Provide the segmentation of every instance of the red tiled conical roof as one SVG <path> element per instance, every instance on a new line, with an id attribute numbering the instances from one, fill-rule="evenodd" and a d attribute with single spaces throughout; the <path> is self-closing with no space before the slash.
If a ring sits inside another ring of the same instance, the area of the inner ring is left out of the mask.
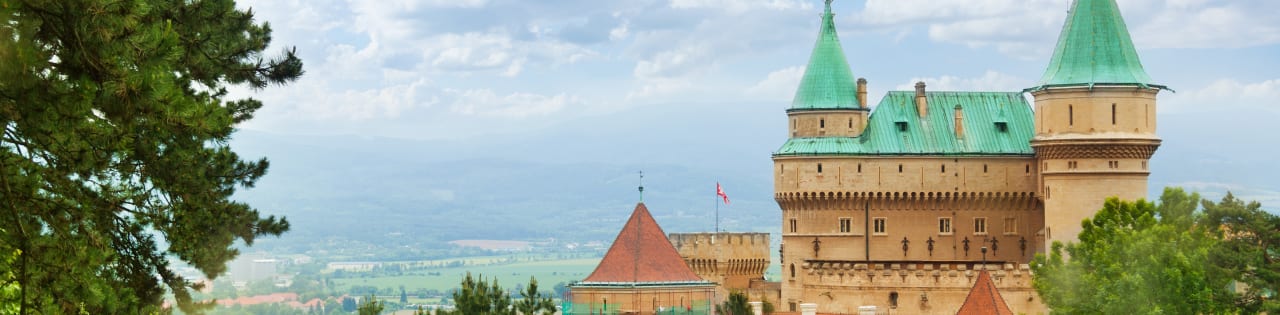
<path id="1" fill-rule="evenodd" d="M 653 218 L 643 203 L 639 203 L 598 266 L 583 282 L 632 283 L 657 282 L 675 282 L 704 281 L 691 270 L 670 242 L 661 228 Z"/>
<path id="2" fill-rule="evenodd" d="M 974 286 L 957 313 L 957 315 L 963 315 L 976 314 L 980 315 L 999 314 L 1014 314 L 1009 307 L 992 282 L 987 271 L 983 270 L 979 274 Z"/>

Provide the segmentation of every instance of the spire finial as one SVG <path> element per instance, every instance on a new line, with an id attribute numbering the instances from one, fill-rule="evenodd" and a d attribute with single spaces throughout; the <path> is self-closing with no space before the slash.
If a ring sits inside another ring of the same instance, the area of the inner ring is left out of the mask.
<path id="1" fill-rule="evenodd" d="M 825 9 L 824 13 L 827 14 L 831 14 L 832 9 L 831 8 L 831 7 L 833 0 L 825 0 Z"/>
<path id="2" fill-rule="evenodd" d="M 638 188 L 640 200 L 640 202 L 643 202 L 643 193 L 644 189 L 643 184 L 643 172 L 642 170 L 638 172 L 639 174 L 639 182 L 640 184 Z"/>

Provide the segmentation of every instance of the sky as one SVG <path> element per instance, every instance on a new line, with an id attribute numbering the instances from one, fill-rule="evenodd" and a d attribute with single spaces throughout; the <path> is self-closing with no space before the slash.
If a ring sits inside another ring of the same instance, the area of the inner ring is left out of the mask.
<path id="1" fill-rule="evenodd" d="M 238 2 L 274 28 L 271 54 L 294 46 L 305 63 L 306 74 L 294 84 L 257 90 L 236 89 L 234 95 L 261 98 L 267 105 L 242 129 L 293 135 L 348 135 L 422 140 L 483 141 L 551 129 L 572 121 L 639 111 L 659 115 L 679 115 L 688 104 L 719 104 L 728 113 L 744 106 L 767 106 L 782 121 L 816 38 L 823 4 L 821 0 L 547 0 L 252 0 Z M 1036 85 L 1046 66 L 1069 7 L 1069 0 L 837 0 L 834 4 L 838 32 L 855 76 L 869 79 L 869 103 L 874 104 L 889 90 L 909 90 L 915 81 L 924 81 L 933 90 L 1016 91 Z M 1158 113 L 1161 120 L 1196 119 L 1230 123 L 1236 116 L 1280 117 L 1280 18 L 1280 0 L 1118 0 L 1146 71 L 1157 82 L 1176 91 L 1160 93 Z M 1280 134 L 1280 123 L 1235 126 L 1240 133 Z M 1217 139 L 1226 151 L 1249 148 L 1251 139 Z"/>

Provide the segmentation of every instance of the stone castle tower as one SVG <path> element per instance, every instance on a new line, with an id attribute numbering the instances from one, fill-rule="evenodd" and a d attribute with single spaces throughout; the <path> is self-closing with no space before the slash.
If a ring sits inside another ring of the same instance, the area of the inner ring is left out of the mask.
<path id="1" fill-rule="evenodd" d="M 1091 217 L 1101 208 L 1105 198 L 1115 196 L 1128 201 L 1147 197 L 1148 162 L 1162 140 L 1156 135 L 1156 95 L 1163 86 L 1154 85 L 1142 67 L 1124 22 L 1114 1 L 1077 1 L 1072 8 L 1047 69 L 1039 84 L 1029 90 L 1035 101 L 1036 136 L 1031 143 L 1040 165 L 1041 193 L 1044 202 L 1046 245 L 1054 241 L 1075 242 L 1082 219 Z"/>
<path id="2" fill-rule="evenodd" d="M 788 113 L 788 140 L 774 154 L 775 199 L 783 212 L 779 311 L 796 311 L 801 304 L 816 303 L 819 312 L 849 313 L 862 307 L 874 307 L 883 312 L 922 314 L 955 314 L 982 271 L 990 271 L 991 285 L 999 290 L 1014 312 L 1034 314 L 1046 311 L 1031 287 L 1028 261 L 1054 241 L 1074 241 L 1082 219 L 1092 216 L 1109 196 L 1131 199 L 1146 197 L 1149 160 L 1161 141 L 1155 134 L 1155 98 L 1162 86 L 1152 84 L 1141 65 L 1114 0 L 1075 0 L 1042 80 L 1027 90 L 1002 92 L 930 91 L 920 82 L 913 91 L 890 91 L 872 111 L 866 100 L 867 80 L 856 79 L 839 41 L 829 0 L 823 14 L 816 44 Z M 1024 92 L 1033 95 L 1034 107 L 1026 101 Z"/>

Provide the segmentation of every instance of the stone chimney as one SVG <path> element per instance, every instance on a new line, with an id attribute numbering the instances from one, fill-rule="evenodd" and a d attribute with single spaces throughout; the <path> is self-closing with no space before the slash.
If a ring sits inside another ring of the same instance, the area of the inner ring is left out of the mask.
<path id="1" fill-rule="evenodd" d="M 817 305 L 816 303 L 801 303 L 799 306 L 802 315 L 816 315 Z"/>
<path id="2" fill-rule="evenodd" d="M 919 117 L 923 118 L 927 116 L 928 107 L 927 100 L 925 92 L 926 84 L 920 81 L 915 84 L 915 97 L 917 109 Z"/>
<path id="3" fill-rule="evenodd" d="M 961 106 L 957 104 L 954 108 L 954 122 L 955 134 L 957 139 L 964 139 L 963 111 Z"/>
<path id="4" fill-rule="evenodd" d="M 867 95 L 867 80 L 864 78 L 857 79 L 856 92 L 856 97 L 859 103 L 861 108 L 869 108 L 869 104 L 867 104 L 866 93 Z"/>

